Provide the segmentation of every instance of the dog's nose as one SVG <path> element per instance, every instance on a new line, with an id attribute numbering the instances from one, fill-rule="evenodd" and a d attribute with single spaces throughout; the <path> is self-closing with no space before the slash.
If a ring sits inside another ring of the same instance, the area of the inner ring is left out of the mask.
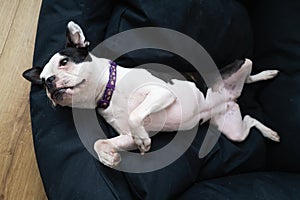
<path id="1" fill-rule="evenodd" d="M 53 83 L 56 78 L 54 75 L 46 79 L 45 84 L 48 89 L 51 89 L 53 87 Z"/>
<path id="2" fill-rule="evenodd" d="M 54 74 L 53 76 L 51 76 L 48 78 L 47 78 L 46 82 L 51 83 L 55 80 L 55 79 L 56 78 Z"/>

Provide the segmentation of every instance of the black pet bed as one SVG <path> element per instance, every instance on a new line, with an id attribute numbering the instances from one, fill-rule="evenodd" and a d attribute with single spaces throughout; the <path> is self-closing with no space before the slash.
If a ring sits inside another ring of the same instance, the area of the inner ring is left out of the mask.
<path id="1" fill-rule="evenodd" d="M 151 1 L 141 0 L 107 1 L 103 0 L 93 1 L 66 0 L 62 1 L 43 0 L 38 27 L 33 65 L 42 67 L 53 54 L 64 47 L 66 24 L 71 20 L 77 22 L 84 30 L 93 48 L 106 38 L 123 31 L 138 27 L 152 26 L 168 28 L 179 31 L 191 37 L 202 45 L 209 53 L 219 68 L 237 59 L 247 57 L 255 61 L 254 72 L 272 68 L 280 69 L 280 75 L 275 79 L 262 84 L 256 84 L 246 87 L 239 102 L 243 113 L 251 114 L 279 132 L 281 139 L 280 144 L 268 141 L 254 128 L 245 142 L 239 143 L 231 142 L 222 135 L 211 152 L 206 157 L 199 159 L 198 155 L 207 127 L 201 127 L 192 145 L 180 158 L 170 165 L 160 170 L 147 173 L 124 173 L 103 166 L 84 147 L 75 129 L 71 108 L 52 108 L 42 87 L 33 85 L 30 96 L 33 137 L 39 168 L 48 199 L 108 199 L 210 199 L 279 199 L 300 199 L 300 193 L 300 133 L 300 71 L 300 2 L 296 0 L 288 0 L 284 2 L 277 0 L 247 1 L 225 0 L 189 1 L 171 0 L 155 0 Z M 118 64 L 128 67 L 154 61 L 167 64 L 181 71 L 192 71 L 193 69 L 184 62 L 172 54 L 154 50 L 147 50 L 140 52 L 133 52 L 125 55 L 118 60 Z M 157 134 L 152 142 L 158 147 L 172 139 L 173 134 Z M 112 129 L 103 122 L 109 137 L 116 135 Z"/>

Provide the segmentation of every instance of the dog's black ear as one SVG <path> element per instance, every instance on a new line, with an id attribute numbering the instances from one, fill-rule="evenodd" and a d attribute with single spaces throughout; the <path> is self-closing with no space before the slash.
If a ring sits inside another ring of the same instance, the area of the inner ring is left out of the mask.
<path id="1" fill-rule="evenodd" d="M 66 37 L 66 47 L 83 48 L 84 48 L 88 47 L 90 43 L 86 39 L 82 30 L 80 26 L 72 21 L 70 21 L 67 26 Z"/>
<path id="2" fill-rule="evenodd" d="M 42 80 L 40 79 L 40 75 L 43 69 L 39 67 L 36 67 L 29 69 L 23 72 L 23 77 L 34 84 L 41 85 L 43 84 Z"/>

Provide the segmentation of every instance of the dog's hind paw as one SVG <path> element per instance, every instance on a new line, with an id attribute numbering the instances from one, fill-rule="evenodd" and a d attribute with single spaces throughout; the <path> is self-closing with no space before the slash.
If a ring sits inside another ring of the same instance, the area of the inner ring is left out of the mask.
<path id="1" fill-rule="evenodd" d="M 263 133 L 262 131 L 263 136 L 268 138 L 276 142 L 280 142 L 280 137 L 277 132 L 276 132 L 271 129 L 269 129 L 265 130 Z"/>
<path id="2" fill-rule="evenodd" d="M 261 72 L 261 76 L 262 76 L 264 80 L 268 80 L 273 78 L 277 76 L 279 72 L 278 70 L 268 70 Z"/>

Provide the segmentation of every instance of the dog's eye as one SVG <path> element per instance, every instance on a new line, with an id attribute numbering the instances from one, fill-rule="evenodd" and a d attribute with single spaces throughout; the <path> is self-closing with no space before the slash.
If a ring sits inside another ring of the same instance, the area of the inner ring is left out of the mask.
<path id="1" fill-rule="evenodd" d="M 60 61 L 60 66 L 64 66 L 68 63 L 69 59 L 67 58 L 65 58 Z"/>

